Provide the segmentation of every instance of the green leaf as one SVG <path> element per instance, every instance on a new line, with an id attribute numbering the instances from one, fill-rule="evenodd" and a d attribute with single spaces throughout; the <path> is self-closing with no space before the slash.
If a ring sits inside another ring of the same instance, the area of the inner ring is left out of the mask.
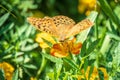
<path id="1" fill-rule="evenodd" d="M 0 28 L 8 18 L 9 17 L 9 13 L 4 14 L 1 18 L 0 16 Z"/>
<path id="2" fill-rule="evenodd" d="M 73 61 L 66 58 L 63 58 L 63 61 L 70 65 L 71 67 L 78 70 L 79 68 L 78 67 Z"/>
<path id="3" fill-rule="evenodd" d="M 84 71 L 86 72 L 88 65 L 88 59 L 86 58 L 84 62 L 85 62 L 84 65 Z"/>
<path id="4" fill-rule="evenodd" d="M 3 70 L 4 69 L 0 69 L 0 80 L 5 80 L 5 76 Z"/>
<path id="5" fill-rule="evenodd" d="M 100 80 L 104 80 L 104 73 L 100 70 L 98 70 L 99 75 L 100 79 Z"/>
<path id="6" fill-rule="evenodd" d="M 18 80 L 18 70 L 17 68 L 13 75 L 12 80 Z"/>
<path id="7" fill-rule="evenodd" d="M 86 49 L 87 42 L 85 41 L 82 46 L 80 54 L 82 58 L 84 55 L 85 57 Z"/>
<path id="8" fill-rule="evenodd" d="M 55 80 L 54 77 L 54 72 L 48 72 L 47 75 L 50 79 L 51 80 Z"/>
<path id="9" fill-rule="evenodd" d="M 114 34 L 110 32 L 107 32 L 107 36 L 108 35 L 112 38 L 116 40 L 120 41 L 120 36 Z"/>
<path id="10" fill-rule="evenodd" d="M 30 45 L 29 46 L 27 42 L 26 45 L 22 45 L 21 50 L 22 51 L 29 51 L 33 50 L 38 47 L 38 44 L 36 43 Z"/>
<path id="11" fill-rule="evenodd" d="M 0 31 L 0 35 L 1 35 L 6 32 L 12 28 L 13 28 L 14 24 L 15 23 L 11 23 L 6 26 L 1 28 Z"/>
<path id="12" fill-rule="evenodd" d="M 26 25 L 22 25 L 21 27 L 16 26 L 16 28 L 15 26 L 18 37 L 23 37 L 23 35 L 26 39 L 26 33 L 28 32 L 28 28 L 29 26 L 25 24 Z"/>
<path id="13" fill-rule="evenodd" d="M 88 80 L 90 80 L 90 77 L 93 72 L 94 66 L 95 65 L 91 65 L 88 77 Z"/>
<path id="14" fill-rule="evenodd" d="M 93 10 L 87 18 L 91 20 L 93 23 L 96 19 L 98 14 L 98 12 L 94 11 Z"/>
<path id="15" fill-rule="evenodd" d="M 119 27 L 120 23 L 119 25 L 119 20 L 111 8 L 106 0 L 98 0 L 101 6 L 101 7 L 107 16 L 112 19 L 113 22 L 115 22 L 116 26 L 117 24 L 120 30 L 120 25 Z"/>
<path id="16" fill-rule="evenodd" d="M 99 38 L 98 40 L 96 40 L 90 44 L 86 52 L 88 54 L 89 54 L 95 49 L 98 44 L 100 40 Z"/>
<path id="17" fill-rule="evenodd" d="M 59 80 L 60 72 L 61 74 L 62 64 L 56 63 L 55 66 L 55 71 L 54 78 L 57 80 Z"/>
<path id="18" fill-rule="evenodd" d="M 53 62 L 56 63 L 63 63 L 62 59 L 52 56 L 49 54 L 45 53 L 41 53 L 41 55 Z"/>
<path id="19" fill-rule="evenodd" d="M 103 55 L 107 50 L 110 45 L 111 39 L 107 34 L 103 39 L 104 39 L 102 43 L 102 45 L 100 51 Z"/>
<path id="20" fill-rule="evenodd" d="M 26 74 L 31 75 L 32 75 L 29 70 L 30 69 L 28 69 L 24 67 L 23 68 L 22 70 L 20 67 L 19 73 L 20 75 L 18 76 L 22 77 L 23 76 L 22 72 L 23 74 L 23 70 Z"/>
<path id="21" fill-rule="evenodd" d="M 31 26 L 30 25 L 26 31 L 25 29 L 25 36 L 28 37 L 30 36 L 32 31 L 33 31 L 33 27 Z M 26 24 L 26 26 L 27 26 L 27 25 Z"/>
<path id="22" fill-rule="evenodd" d="M 35 65 L 31 64 L 24 64 L 23 66 L 26 68 L 33 69 L 37 69 L 37 67 Z"/>
<path id="23" fill-rule="evenodd" d="M 93 59 L 89 60 L 88 66 L 89 65 L 95 64 L 93 63 L 97 60 L 96 59 Z"/>

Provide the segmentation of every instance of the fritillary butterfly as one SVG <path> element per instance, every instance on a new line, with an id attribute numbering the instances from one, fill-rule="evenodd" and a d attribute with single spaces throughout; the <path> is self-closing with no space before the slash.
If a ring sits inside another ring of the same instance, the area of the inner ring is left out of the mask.
<path id="1" fill-rule="evenodd" d="M 82 43 L 79 42 L 79 43 L 74 44 L 76 40 L 73 37 L 73 40 L 65 40 L 71 36 L 73 36 L 86 29 L 92 26 L 93 24 L 89 19 L 85 19 L 80 22 L 76 24 L 75 25 L 75 21 L 68 17 L 64 16 L 56 16 L 54 17 L 50 17 L 38 18 L 30 17 L 29 16 L 28 21 L 39 30 L 50 34 L 56 37 L 56 39 L 57 37 L 60 42 L 61 40 L 61 43 L 58 43 L 54 44 L 52 48 L 51 49 L 50 54 L 57 57 L 66 57 L 69 53 L 70 52 L 74 54 L 79 54 L 80 52 L 80 48 L 82 47 Z"/>
<path id="2" fill-rule="evenodd" d="M 91 27 L 93 24 L 89 19 L 85 19 L 80 22 L 79 21 L 76 25 L 75 22 L 75 21 L 68 17 L 64 16 L 54 16 L 56 17 L 51 17 L 37 18 L 31 17 L 27 18 L 30 24 L 31 24 L 37 28 L 38 30 L 43 31 L 52 35 L 56 37 L 56 39 L 57 37 L 59 41 L 63 41 L 71 36 L 73 36 L 86 29 L 87 28 Z"/>

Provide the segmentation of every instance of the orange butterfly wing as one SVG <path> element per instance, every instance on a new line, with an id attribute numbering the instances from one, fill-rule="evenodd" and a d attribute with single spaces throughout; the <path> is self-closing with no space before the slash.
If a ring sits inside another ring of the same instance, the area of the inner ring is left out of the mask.
<path id="1" fill-rule="evenodd" d="M 83 20 L 72 27 L 68 32 L 65 38 L 70 38 L 68 37 L 73 36 L 88 28 L 92 26 L 93 26 L 93 21 L 92 23 L 89 19 L 85 19 Z"/>
<path id="2" fill-rule="evenodd" d="M 42 18 L 38 18 L 30 17 L 26 19 L 29 21 L 30 25 L 31 24 L 37 28 L 39 30 L 50 34 L 56 37 L 60 36 L 59 35 L 58 31 L 57 30 L 56 26 L 53 21 L 52 18 L 48 17 Z"/>

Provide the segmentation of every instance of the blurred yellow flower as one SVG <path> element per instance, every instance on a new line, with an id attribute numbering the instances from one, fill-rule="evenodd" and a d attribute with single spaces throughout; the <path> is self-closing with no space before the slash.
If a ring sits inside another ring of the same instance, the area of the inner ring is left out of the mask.
<path id="1" fill-rule="evenodd" d="M 85 79 L 86 77 L 86 80 L 88 80 L 89 73 L 90 69 L 90 66 L 88 66 L 86 72 L 84 72 L 83 68 L 81 71 L 82 74 L 85 74 L 85 77 L 84 75 L 80 75 L 78 76 L 78 80 Z M 89 80 L 100 80 L 98 72 L 98 70 L 95 66 Z M 104 76 L 104 80 L 108 80 L 108 76 L 107 72 L 105 68 L 98 68 L 103 72 Z"/>
<path id="2" fill-rule="evenodd" d="M 31 76 L 30 80 L 38 80 L 36 78 L 32 77 Z"/>
<path id="3" fill-rule="evenodd" d="M 42 39 L 44 39 L 50 42 L 50 43 L 55 44 L 56 42 L 55 41 L 50 34 L 44 32 L 40 32 L 42 33 L 38 33 L 36 36 L 36 40 L 35 38 L 36 42 L 38 42 L 41 48 L 46 48 L 51 47 Z"/>
<path id="4" fill-rule="evenodd" d="M 12 80 L 12 78 L 14 70 L 13 66 L 6 62 L 2 62 L 1 64 L 0 62 L 0 69 L 3 69 L 5 74 L 5 80 Z"/>
<path id="5" fill-rule="evenodd" d="M 83 14 L 84 12 L 87 17 L 93 9 L 94 10 L 96 6 L 96 0 L 79 0 L 78 11 Z"/>
<path id="6" fill-rule="evenodd" d="M 104 80 L 108 80 L 108 76 L 109 77 L 105 68 L 101 67 L 99 68 L 104 74 Z"/>

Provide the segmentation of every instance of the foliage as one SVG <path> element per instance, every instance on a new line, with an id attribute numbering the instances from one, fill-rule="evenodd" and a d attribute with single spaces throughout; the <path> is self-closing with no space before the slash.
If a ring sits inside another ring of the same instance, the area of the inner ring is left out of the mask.
<path id="1" fill-rule="evenodd" d="M 96 1 L 96 9 L 88 16 L 85 15 L 85 13 L 80 13 L 79 9 L 78 8 L 80 0 L 2 0 L 0 4 L 0 64 L 2 64 L 2 62 L 6 62 L 10 64 L 14 67 L 14 72 L 12 78 L 12 80 L 36 80 L 40 79 L 45 80 L 81 80 L 80 78 L 82 75 L 82 78 L 90 80 L 90 76 L 92 76 L 94 72 L 94 68 L 97 68 L 97 70 L 99 74 L 97 78 L 95 79 L 106 80 L 119 80 L 120 78 L 120 59 L 119 61 L 120 53 L 120 16 L 119 12 L 120 12 L 119 6 L 120 1 L 118 0 L 100 0 Z M 62 58 L 58 58 L 53 56 L 49 54 L 50 48 L 42 49 L 35 40 L 36 36 L 36 35 L 40 31 L 38 31 L 28 23 L 26 19 L 27 19 L 28 16 L 40 17 L 49 16 L 54 16 L 57 15 L 64 15 L 69 17 L 73 19 L 77 22 L 87 17 L 88 18 L 92 21 L 94 22 L 94 26 L 90 29 L 88 29 L 82 32 L 76 36 L 77 40 L 77 42 L 83 42 L 80 54 L 76 55 L 71 55 L 70 57 Z M 5 74 L 4 68 L 0 67 L 0 79 L 5 79 Z M 88 68 L 90 68 L 89 72 L 88 77 L 86 77 L 86 73 L 84 73 L 88 71 Z M 104 79 L 104 75 L 108 75 L 108 79 Z M 86 2 L 88 1 L 90 0 L 86 0 Z M 104 68 L 105 70 L 102 69 Z"/>

